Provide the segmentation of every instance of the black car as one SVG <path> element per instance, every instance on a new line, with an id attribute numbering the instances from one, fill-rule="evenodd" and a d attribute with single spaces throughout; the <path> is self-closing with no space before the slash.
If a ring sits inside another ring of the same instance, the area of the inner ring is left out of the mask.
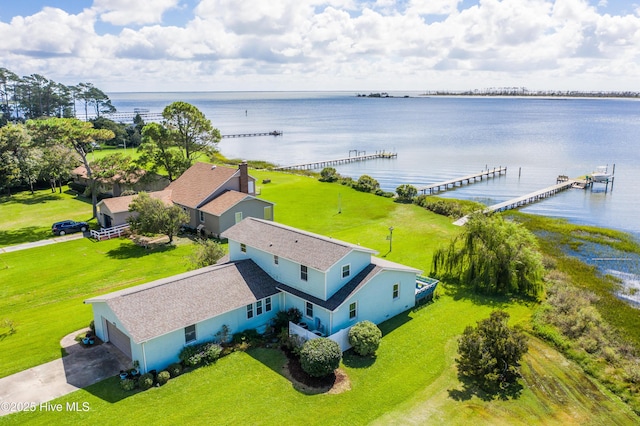
<path id="1" fill-rule="evenodd" d="M 87 222 L 78 222 L 70 220 L 63 221 L 57 222 L 52 225 L 52 232 L 57 235 L 62 236 L 66 234 L 76 232 L 80 232 L 78 231 L 84 232 L 89 229 Z"/>

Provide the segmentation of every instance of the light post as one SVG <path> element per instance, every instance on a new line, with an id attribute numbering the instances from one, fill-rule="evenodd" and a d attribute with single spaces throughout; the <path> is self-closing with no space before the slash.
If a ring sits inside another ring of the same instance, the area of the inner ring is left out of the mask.
<path id="1" fill-rule="evenodd" d="M 392 250 L 392 234 L 394 229 L 393 227 L 389 227 L 389 231 L 390 233 L 388 237 L 390 246 L 389 247 L 389 252 L 393 251 Z"/>

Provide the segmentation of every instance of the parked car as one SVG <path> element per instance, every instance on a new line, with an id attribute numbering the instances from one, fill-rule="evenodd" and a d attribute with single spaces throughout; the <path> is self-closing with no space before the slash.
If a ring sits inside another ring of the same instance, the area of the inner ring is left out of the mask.
<path id="1" fill-rule="evenodd" d="M 71 220 L 66 220 L 64 221 L 57 222 L 52 225 L 52 232 L 57 235 L 62 236 L 66 234 L 80 231 L 83 232 L 87 231 L 90 228 L 86 222 L 78 222 Z"/>

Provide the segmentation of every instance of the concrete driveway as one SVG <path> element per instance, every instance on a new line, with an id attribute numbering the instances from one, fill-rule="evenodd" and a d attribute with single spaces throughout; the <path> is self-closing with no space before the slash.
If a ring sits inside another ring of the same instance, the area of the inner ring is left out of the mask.
<path id="1" fill-rule="evenodd" d="M 68 355 L 61 358 L 0 379 L 0 416 L 9 414 L 22 404 L 38 404 L 49 401 L 118 374 L 121 370 L 130 368 L 130 362 L 119 350 L 109 343 L 104 343 L 88 348 L 74 341 L 74 337 L 83 330 L 79 330 L 65 337 L 60 343 Z"/>

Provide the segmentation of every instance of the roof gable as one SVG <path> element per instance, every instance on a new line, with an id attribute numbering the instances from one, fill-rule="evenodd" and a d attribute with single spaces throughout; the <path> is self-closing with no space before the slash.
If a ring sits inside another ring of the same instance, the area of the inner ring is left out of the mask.
<path id="1" fill-rule="evenodd" d="M 242 307 L 261 299 L 279 293 L 276 288 L 277 282 L 270 277 L 250 259 L 221 265 L 215 265 L 142 285 L 86 300 L 85 303 L 106 302 L 135 342 L 140 343 L 168 333 Z"/>
<path id="2" fill-rule="evenodd" d="M 181 176 L 170 184 L 167 189 L 173 190 L 173 202 L 191 208 L 197 208 L 199 205 L 210 197 L 234 176 L 239 173 L 238 169 L 212 165 L 207 163 L 198 162 L 185 171 Z"/>
<path id="3" fill-rule="evenodd" d="M 97 205 L 104 205 L 112 214 L 125 212 L 129 211 L 129 206 L 133 200 L 137 197 L 137 194 L 133 195 L 109 198 L 102 199 Z M 173 205 L 172 200 L 172 190 L 164 190 L 162 191 L 158 191 L 146 193 L 152 198 L 160 199 L 165 205 L 169 207 Z"/>
<path id="4" fill-rule="evenodd" d="M 211 201 L 201 206 L 198 210 L 217 216 L 221 216 L 225 212 L 237 204 L 248 198 L 255 198 L 244 193 L 231 190 L 225 192 Z"/>
<path id="5" fill-rule="evenodd" d="M 269 221 L 248 217 L 222 233 L 222 237 L 243 243 L 255 248 L 312 268 L 324 272 L 354 250 L 375 255 L 376 251 L 339 240 L 333 239 L 284 225 Z"/>

